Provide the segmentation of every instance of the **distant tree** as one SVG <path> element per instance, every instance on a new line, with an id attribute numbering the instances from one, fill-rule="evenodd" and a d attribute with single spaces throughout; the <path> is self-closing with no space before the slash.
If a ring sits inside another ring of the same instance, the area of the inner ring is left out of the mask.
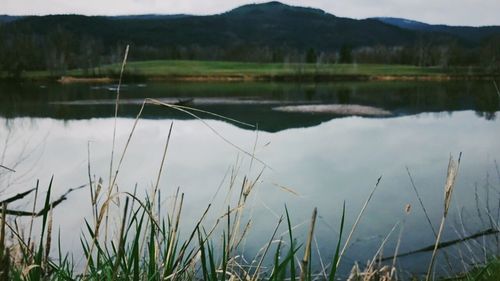
<path id="1" fill-rule="evenodd" d="M 31 67 L 31 65 L 36 65 L 36 50 L 31 37 L 23 34 L 16 34 L 3 41 L 2 44 L 4 48 L 2 52 L 3 54 L 3 68 L 7 75 L 11 78 L 17 79 L 21 78 L 23 72 Z"/>
<path id="2" fill-rule="evenodd" d="M 70 68 L 79 67 L 84 67 L 80 59 L 79 63 L 76 56 L 83 57 L 87 54 L 80 53 L 80 42 L 72 32 L 68 31 L 61 27 L 58 26 L 46 36 L 45 55 L 46 66 L 53 74 L 62 75 Z"/>
<path id="3" fill-rule="evenodd" d="M 432 42 L 422 34 L 419 34 L 418 38 L 415 45 L 415 56 L 416 64 L 421 67 L 428 66 L 432 65 Z"/>
<path id="4" fill-rule="evenodd" d="M 451 42 L 448 46 L 449 50 L 448 51 L 449 60 L 448 58 L 448 66 L 452 67 L 453 66 L 457 66 L 466 64 L 465 59 L 465 54 L 463 48 L 459 46 L 456 42 Z"/>
<path id="5" fill-rule="evenodd" d="M 309 63 L 316 63 L 317 61 L 317 54 L 314 48 L 310 48 L 307 50 L 306 57 L 306 62 Z"/>
<path id="6" fill-rule="evenodd" d="M 389 47 L 382 45 L 378 45 L 373 47 L 364 47 L 358 48 L 352 52 L 352 57 L 354 61 L 361 63 L 368 63 L 389 64 L 400 63 L 401 53 L 404 49 L 401 47 Z"/>
<path id="7" fill-rule="evenodd" d="M 284 53 L 282 49 L 280 48 L 274 48 L 272 52 L 272 62 L 282 63 L 284 60 Z"/>
<path id="8" fill-rule="evenodd" d="M 442 46 L 437 47 L 439 56 L 437 65 L 438 64 L 441 68 L 448 68 L 450 59 L 450 46 L 446 45 L 442 45 Z"/>
<path id="9" fill-rule="evenodd" d="M 480 54 L 481 60 L 481 64 L 491 70 L 500 70 L 500 36 L 497 35 L 489 38 L 482 43 Z"/>
<path id="10" fill-rule="evenodd" d="M 345 44 L 341 46 L 339 54 L 339 62 L 342 63 L 352 63 L 353 59 L 352 58 L 352 47 L 349 45 Z"/>
<path id="11" fill-rule="evenodd" d="M 94 76 L 97 75 L 96 70 L 101 64 L 101 58 L 103 50 L 103 46 L 101 42 L 91 37 L 82 37 L 80 45 L 80 50 L 78 54 L 77 61 L 78 66 L 76 67 L 82 68 L 85 74 Z"/>
<path id="12" fill-rule="evenodd" d="M 5 36 L 4 36 L 0 25 L 0 42 L 4 42 L 1 44 L 0 45 L 0 77 L 1 75 L 2 77 L 5 66 L 4 67 L 5 61 L 5 56 L 6 52 L 5 47 Z"/>
<path id="13" fill-rule="evenodd" d="M 174 60 L 178 60 L 181 59 L 181 51 L 180 51 L 178 46 L 176 45 L 174 45 L 171 49 L 171 51 L 170 58 Z"/>

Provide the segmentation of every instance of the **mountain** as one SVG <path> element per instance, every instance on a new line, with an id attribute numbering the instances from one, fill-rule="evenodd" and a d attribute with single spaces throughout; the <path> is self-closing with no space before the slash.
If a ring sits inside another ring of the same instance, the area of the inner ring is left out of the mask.
<path id="1" fill-rule="evenodd" d="M 317 9 L 290 6 L 275 2 L 270 3 L 246 5 L 219 15 L 203 16 L 177 15 L 173 16 L 153 15 L 111 17 L 90 17 L 75 15 L 56 15 L 36 17 L 27 17 L 11 23 L 6 27 L 25 32 L 30 32 L 45 36 L 50 33 L 56 28 L 62 28 L 79 36 L 83 35 L 100 39 L 106 44 L 116 44 L 116 42 L 131 42 L 136 45 L 160 46 L 169 45 L 187 46 L 196 45 L 203 47 L 222 47 L 238 45 L 268 46 L 272 48 L 284 46 L 301 50 L 312 48 L 328 51 L 335 50 L 346 44 L 353 46 L 375 45 L 379 44 L 390 45 L 403 45 L 413 41 L 415 37 L 414 33 L 372 19 L 358 20 L 337 17 Z"/>
<path id="2" fill-rule="evenodd" d="M 312 14 L 321 15 L 328 14 L 324 11 L 316 8 L 304 7 L 292 6 L 276 1 L 272 1 L 267 3 L 257 4 L 249 4 L 238 7 L 225 13 L 225 14 L 244 15 L 256 15 L 264 13 L 280 13 L 290 11 L 300 12 L 304 12 Z"/>
<path id="3" fill-rule="evenodd" d="M 460 26 L 438 25 L 434 25 L 406 19 L 401 18 L 385 17 L 380 17 L 376 18 L 372 18 L 391 25 L 399 27 L 404 29 L 416 31 L 433 32 L 437 32 L 452 35 L 467 41 L 475 43 L 479 43 L 483 40 L 491 36 L 500 34 L 500 26 L 484 26 L 480 27 Z"/>
<path id="4" fill-rule="evenodd" d="M 301 49 L 312 47 L 321 50 L 335 50 L 346 44 L 353 46 L 375 45 L 379 44 L 392 45 L 402 45 L 414 40 L 414 34 L 374 20 L 359 20 L 337 17 L 318 9 L 290 6 L 277 2 L 271 2 L 263 4 L 253 4 L 240 7 L 215 17 L 224 22 L 216 28 L 224 31 L 225 34 L 230 34 L 235 40 L 259 45 L 280 46 L 284 45 Z"/>
<path id="5" fill-rule="evenodd" d="M 397 18 L 372 18 L 361 20 L 337 17 L 319 9 L 290 6 L 275 1 L 267 3 L 244 5 L 222 14 L 206 16 L 149 14 L 145 15 L 129 15 L 109 17 L 70 15 L 33 16 L 29 17 L 0 16 L 0 22 L 6 23 L 6 29 L 45 36 L 59 27 L 78 36 L 83 35 L 97 39 L 107 44 L 116 44 L 116 42 L 130 42 L 135 45 L 154 46 L 176 45 L 181 46 L 219 47 L 239 45 L 245 45 L 294 48 L 300 50 L 311 48 L 323 51 L 337 50 L 344 45 L 355 47 L 383 45 L 388 46 L 401 46 L 413 44 L 422 34 L 436 42 L 456 41 L 463 45 L 474 46 L 489 36 L 500 34 L 500 27 L 464 27 L 440 25 L 432 25 L 420 22 Z"/>
<path id="6" fill-rule="evenodd" d="M 102 40 L 107 44 L 114 44 L 119 41 L 125 41 L 140 45 L 151 45 L 155 46 L 174 45 L 182 46 L 195 45 L 202 47 L 210 46 L 217 47 L 232 45 L 254 45 L 274 47 L 289 47 L 301 50 L 312 48 L 325 51 L 335 50 L 346 44 L 353 47 L 381 45 L 393 46 L 413 44 L 419 31 L 433 32 L 432 37 L 439 41 L 455 39 L 465 44 L 475 44 L 487 36 L 500 33 L 500 27 L 488 27 L 480 28 L 433 25 L 396 18 L 376 18 L 359 20 L 337 17 L 318 9 L 289 6 L 276 1 L 270 3 L 245 5 L 222 14 L 208 16 L 178 15 L 131 15 L 111 17 L 91 17 L 75 15 L 55 15 L 36 17 L 17 17 L 1 16 L 0 21 L 8 23 L 7 28 L 44 35 L 52 32 L 54 27 L 62 28 L 79 36 L 84 35 Z"/>
<path id="7" fill-rule="evenodd" d="M 23 17 L 21 16 L 14 16 L 4 15 L 0 15 L 0 23 L 5 23 L 14 21 L 19 19 Z"/>
<path id="8" fill-rule="evenodd" d="M 388 17 L 376 17 L 374 18 L 370 18 L 373 19 L 378 20 L 387 24 L 400 27 L 401 28 L 413 30 L 425 30 L 431 26 L 430 24 L 425 23 L 417 21 L 402 18 Z"/>
<path id="9" fill-rule="evenodd" d="M 126 15 L 114 16 L 110 16 L 107 18 L 114 19 L 125 20 L 130 19 L 151 20 L 156 19 L 154 20 L 161 19 L 168 19 L 179 18 L 188 17 L 191 15 L 183 14 L 174 14 L 170 15 L 156 14 L 143 14 L 139 15 Z"/>

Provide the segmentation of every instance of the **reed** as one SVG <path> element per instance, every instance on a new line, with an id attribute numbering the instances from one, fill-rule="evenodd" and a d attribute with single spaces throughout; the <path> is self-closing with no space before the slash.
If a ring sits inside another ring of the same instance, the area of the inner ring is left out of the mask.
<path id="1" fill-rule="evenodd" d="M 444 189 L 444 207 L 443 214 L 440 225 L 437 235 L 434 249 L 432 253 L 431 260 L 427 272 L 426 277 L 426 281 L 431 280 L 437 251 L 446 220 L 451 202 L 453 191 L 455 187 L 455 183 L 459 168 L 461 159 L 461 152 L 456 163 L 452 156 L 450 156 L 445 186 Z"/>
<path id="2" fill-rule="evenodd" d="M 364 203 L 350 231 L 346 241 L 342 249 L 339 254 L 338 259 L 336 263 L 336 267 L 338 267 L 340 263 L 341 259 L 347 248 L 348 247 L 354 233 L 359 224 L 362 217 L 367 207 L 373 196 L 379 185 L 382 178 L 383 177 L 379 177 L 375 185 Z"/>
<path id="3" fill-rule="evenodd" d="M 315 208 L 312 215 L 310 228 L 309 229 L 307 241 L 303 259 L 302 260 L 302 273 L 300 277 L 301 281 L 307 280 L 311 280 L 311 271 L 310 267 L 311 249 L 312 239 L 313 237 L 317 214 L 317 208 Z"/>

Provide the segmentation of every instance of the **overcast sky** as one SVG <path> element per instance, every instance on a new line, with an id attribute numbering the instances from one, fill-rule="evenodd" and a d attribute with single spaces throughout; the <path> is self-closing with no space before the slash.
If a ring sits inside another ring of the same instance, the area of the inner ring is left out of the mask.
<path id="1" fill-rule="evenodd" d="M 357 18 L 362 18 L 378 16 L 385 16 L 402 17 L 432 23 L 440 23 L 454 25 L 500 25 L 500 0 L 306 0 L 284 0 L 280 2 L 300 6 L 305 6 L 319 8 L 338 16 Z M 227 0 L 0 0 L 0 14 L 23 15 L 67 14 L 106 15 L 143 14 L 149 13 L 162 14 L 197 14 L 202 15 L 220 13 L 244 4 L 267 2 L 269 1 Z"/>

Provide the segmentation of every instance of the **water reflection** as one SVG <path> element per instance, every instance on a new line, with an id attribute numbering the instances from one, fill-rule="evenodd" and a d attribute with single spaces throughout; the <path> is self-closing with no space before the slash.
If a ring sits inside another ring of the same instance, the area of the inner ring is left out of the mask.
<path id="1" fill-rule="evenodd" d="M 442 197 L 448 157 L 461 151 L 464 155 L 452 206 L 450 225 L 457 227 L 456 219 L 461 208 L 465 210 L 468 231 L 483 230 L 483 226 L 475 215 L 474 186 L 484 184 L 486 174 L 495 174 L 493 160 L 500 158 L 500 120 L 479 118 L 472 110 L 439 116 L 427 113 L 383 119 L 352 117 L 331 120 L 312 127 L 257 133 L 218 120 L 206 120 L 207 124 L 233 143 L 246 151 L 255 151 L 255 156 L 269 165 L 258 183 L 247 214 L 254 221 L 244 248 L 250 257 L 267 241 L 286 203 L 292 215 L 292 223 L 297 226 L 296 238 L 304 240 L 309 214 L 315 206 L 319 209 L 317 240 L 324 259 L 328 260 L 332 256 L 343 200 L 347 202 L 347 229 L 351 224 L 378 177 L 383 176 L 381 184 L 361 223 L 346 257 L 343 272 L 347 272 L 353 260 L 364 261 L 370 258 L 393 225 L 404 217 L 404 205 L 413 204 L 413 211 L 407 220 L 401 247 L 402 252 L 432 244 L 434 238 L 410 185 L 405 166 L 410 168 L 433 222 L 438 223 L 442 210 Z M 165 139 L 172 121 L 174 128 L 161 187 L 167 209 L 169 196 L 179 187 L 186 193 L 183 226 L 192 225 L 212 199 L 230 167 L 239 167 L 236 183 L 241 184 L 244 176 L 255 178 L 264 167 L 254 161 L 250 170 L 250 158 L 218 137 L 202 122 L 196 120 L 140 120 L 117 181 L 121 191 L 132 191 L 137 184 L 140 195 L 150 189 L 156 176 Z M 5 163 L 10 164 L 23 149 L 36 150 L 35 144 L 44 143 L 42 157 L 33 165 L 34 159 L 27 158 L 16 167 L 19 173 L 30 173 L 31 182 L 10 184 L 10 190 L 24 190 L 33 185 L 36 178 L 41 179 L 41 185 L 46 186 L 51 175 L 55 175 L 54 187 L 56 196 L 67 189 L 87 182 L 87 145 L 91 140 L 91 158 L 92 174 L 106 179 L 109 164 L 113 119 L 62 120 L 31 117 L 0 120 L 0 136 L 6 136 L 10 131 L 10 139 L 30 141 L 11 142 Z M 91 217 L 86 190 L 77 192 L 58 208 L 54 218 L 62 232 L 64 249 L 78 249 L 80 228 L 84 214 Z M 117 151 L 122 151 L 133 123 L 132 119 L 122 118 L 118 120 Z M 227 208 L 225 199 L 229 184 L 226 177 L 207 225 Z M 424 254 L 400 259 L 402 266 L 414 271 L 424 270 L 428 256 Z M 452 226 L 445 231 L 445 239 L 458 237 Z M 396 240 L 393 236 L 386 248 L 388 253 L 394 250 Z M 284 191 L 280 186 L 294 190 L 298 195 Z"/>
<path id="2" fill-rule="evenodd" d="M 492 83 L 487 81 L 479 82 L 432 82 L 367 82 L 307 84 L 270 83 L 158 83 L 125 85 L 121 97 L 124 101 L 119 113 L 122 117 L 136 117 L 139 103 L 145 98 L 167 98 L 174 100 L 194 97 L 198 108 L 214 112 L 252 124 L 258 124 L 261 130 L 272 132 L 293 128 L 314 126 L 326 121 L 345 116 L 332 114 L 309 114 L 273 111 L 272 108 L 278 105 L 317 104 L 353 104 L 375 107 L 392 112 L 396 116 L 413 115 L 426 112 L 447 112 L 473 110 L 479 116 L 489 120 L 494 120 L 500 104 L 499 98 Z M 48 117 L 66 120 L 84 119 L 113 116 L 113 101 L 115 94 L 113 85 L 67 85 L 49 84 L 45 85 L 35 84 L 5 84 L 0 84 L 0 115 L 7 118 L 24 117 Z M 142 117 L 152 119 L 163 118 L 186 119 L 192 118 L 179 112 L 156 107 L 147 107 Z"/>

